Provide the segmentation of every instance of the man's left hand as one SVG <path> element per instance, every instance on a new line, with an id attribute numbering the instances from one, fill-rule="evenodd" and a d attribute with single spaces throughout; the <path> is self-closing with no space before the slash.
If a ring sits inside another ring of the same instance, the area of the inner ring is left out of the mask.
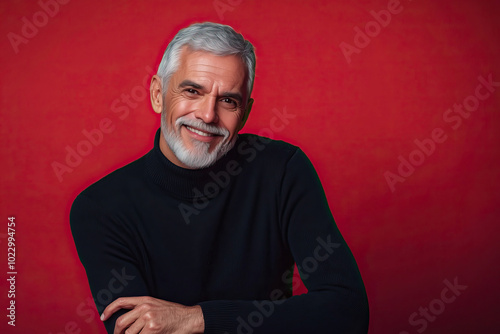
<path id="1" fill-rule="evenodd" d="M 129 309 L 131 310 L 118 318 L 115 324 L 114 334 L 135 334 L 139 333 L 144 334 L 191 334 L 204 332 L 204 325 L 203 314 L 200 306 L 196 305 L 191 307 L 158 299 L 151 297 L 121 297 L 109 304 L 103 312 L 101 316 L 101 320 L 105 321 L 114 313 L 120 309 Z"/>

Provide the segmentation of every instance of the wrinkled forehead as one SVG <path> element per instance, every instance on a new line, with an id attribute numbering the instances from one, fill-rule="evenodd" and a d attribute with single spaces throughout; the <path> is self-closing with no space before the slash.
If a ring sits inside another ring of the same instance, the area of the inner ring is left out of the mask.
<path id="1" fill-rule="evenodd" d="M 246 90 L 247 73 L 246 68 L 243 60 L 237 55 L 230 55 L 220 56 L 206 51 L 198 50 L 194 50 L 185 46 L 182 51 L 179 61 L 179 66 L 174 75 L 179 82 L 187 79 L 195 82 L 200 81 L 199 83 L 203 85 L 215 85 L 220 86 L 227 90 L 237 90 L 244 94 Z"/>

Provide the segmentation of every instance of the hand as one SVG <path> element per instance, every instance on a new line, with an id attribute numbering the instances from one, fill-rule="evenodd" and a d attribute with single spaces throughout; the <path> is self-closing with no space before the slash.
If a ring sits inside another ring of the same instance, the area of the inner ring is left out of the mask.
<path id="1" fill-rule="evenodd" d="M 101 316 L 102 321 L 107 320 L 112 314 L 120 309 L 129 309 L 131 310 L 118 318 L 115 324 L 114 334 L 135 334 L 139 333 L 144 334 L 181 334 L 204 333 L 204 325 L 203 314 L 200 305 L 190 307 L 150 297 L 121 297 L 109 304 L 103 312 Z"/>

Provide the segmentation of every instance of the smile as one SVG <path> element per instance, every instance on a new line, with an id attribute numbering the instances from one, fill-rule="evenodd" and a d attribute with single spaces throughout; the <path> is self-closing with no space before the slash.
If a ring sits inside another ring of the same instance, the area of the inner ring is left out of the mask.
<path id="1" fill-rule="evenodd" d="M 205 132 L 200 130 L 186 125 L 186 128 L 190 131 L 195 133 L 201 136 L 208 137 L 213 137 L 217 135 L 211 133 Z"/>

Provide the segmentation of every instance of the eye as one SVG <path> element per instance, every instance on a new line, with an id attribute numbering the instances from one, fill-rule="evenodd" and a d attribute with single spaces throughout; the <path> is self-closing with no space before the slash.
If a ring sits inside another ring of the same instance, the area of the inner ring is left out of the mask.
<path id="1" fill-rule="evenodd" d="M 238 108 L 238 103 L 234 100 L 230 98 L 222 98 L 220 101 L 224 103 L 226 105 L 230 107 L 236 108 L 237 106 Z"/>
<path id="2" fill-rule="evenodd" d="M 188 88 L 184 90 L 187 94 L 188 92 L 188 95 L 198 95 L 199 93 L 198 91 L 192 88 Z"/>

